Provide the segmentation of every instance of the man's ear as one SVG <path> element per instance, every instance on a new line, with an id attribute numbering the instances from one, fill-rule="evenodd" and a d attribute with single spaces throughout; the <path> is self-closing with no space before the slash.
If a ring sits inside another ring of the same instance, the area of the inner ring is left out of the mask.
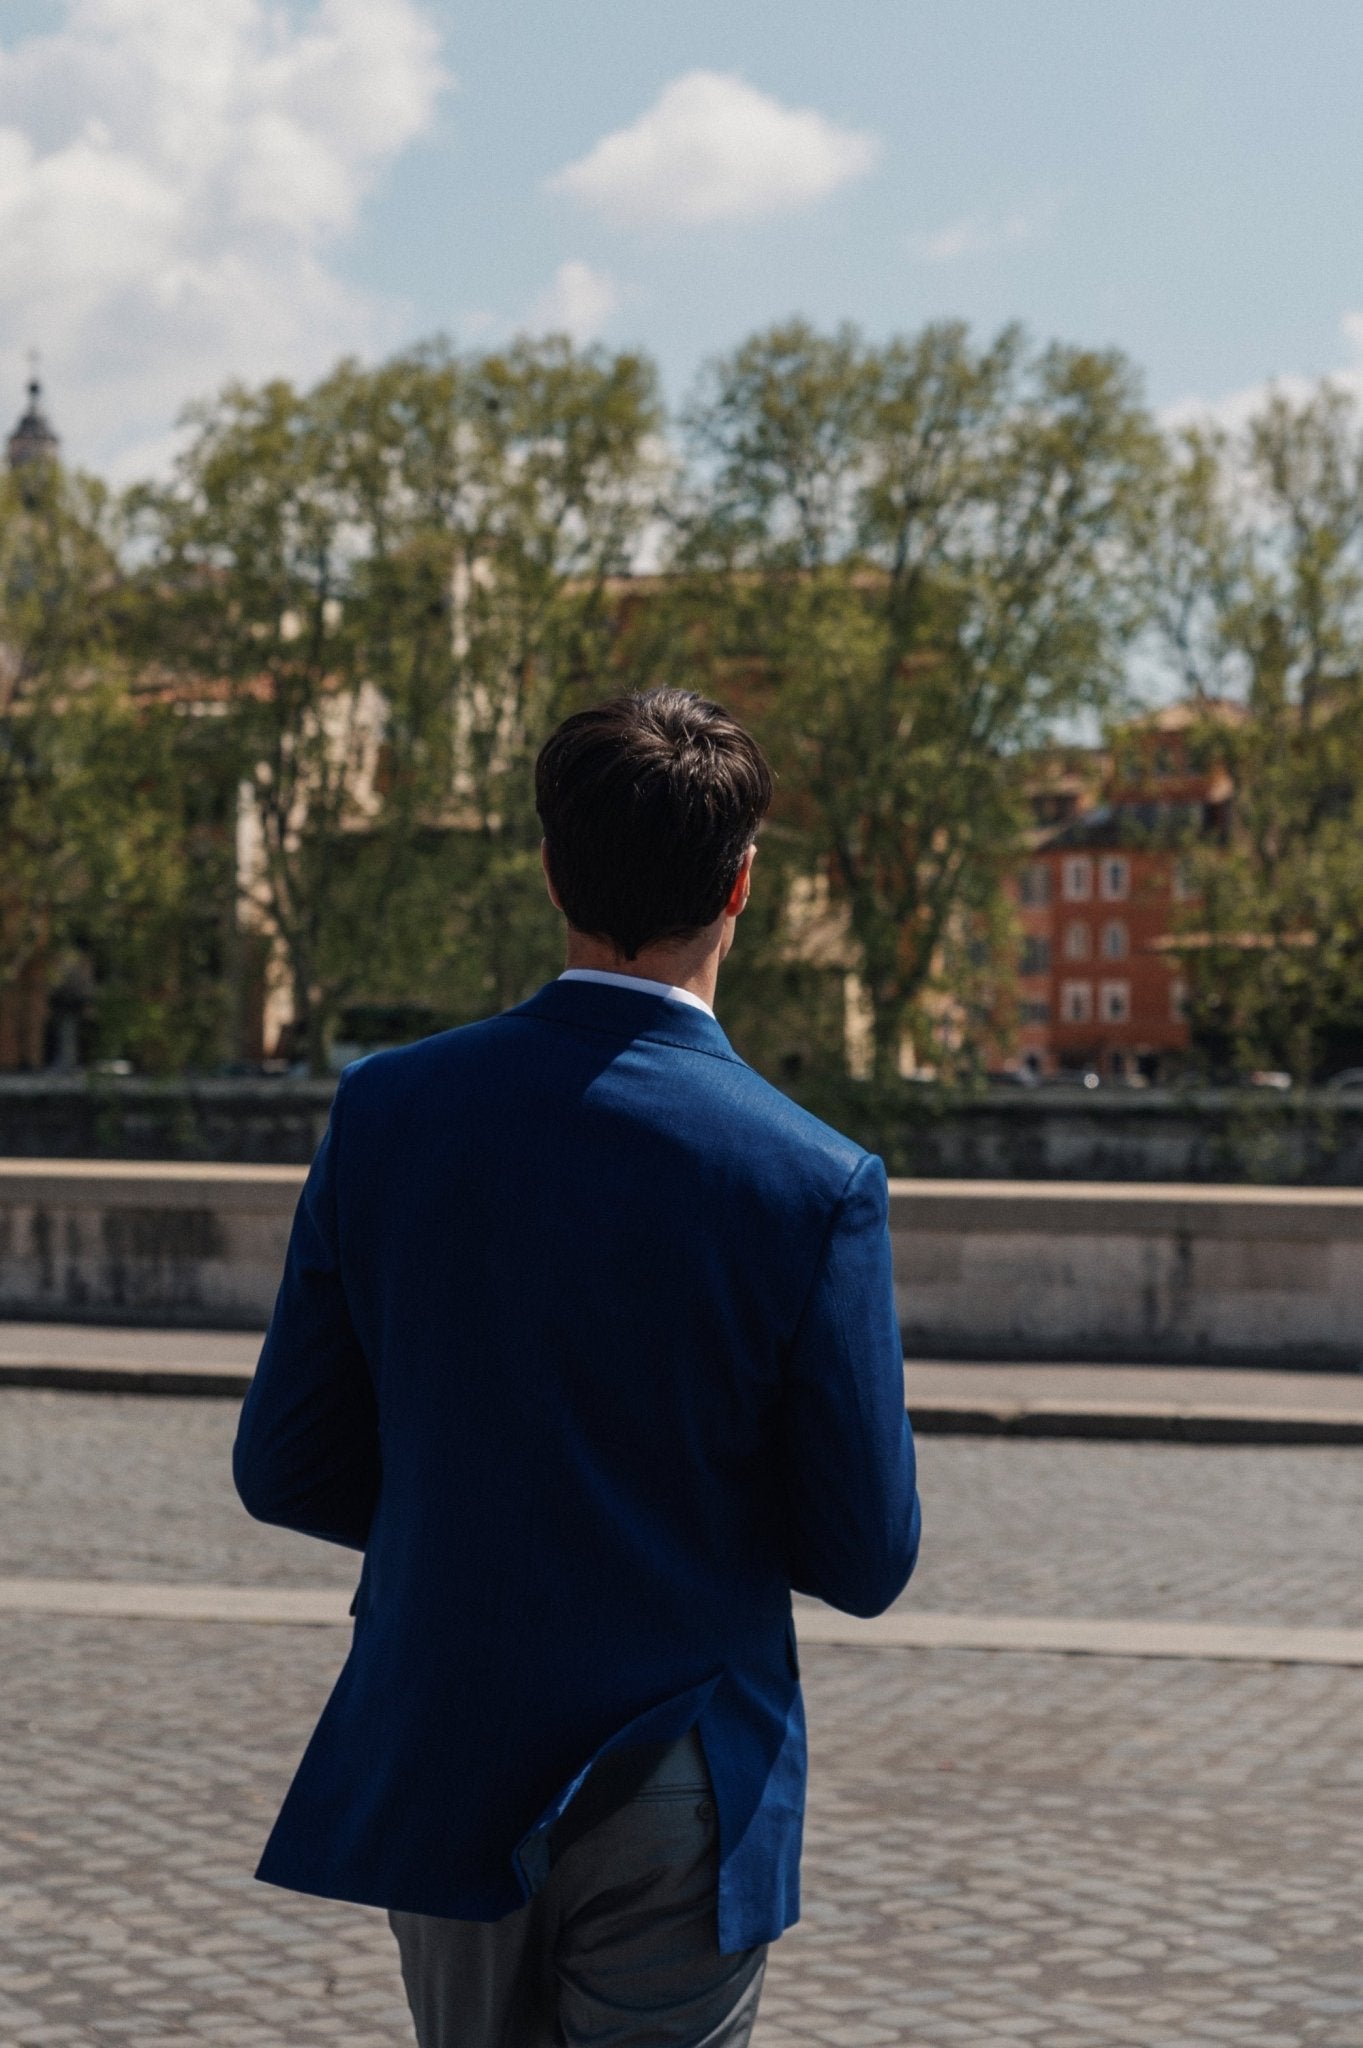
<path id="1" fill-rule="evenodd" d="M 755 844 L 748 848 L 729 898 L 725 906 L 725 916 L 738 917 L 746 907 L 750 892 L 752 868 L 757 850 Z"/>
<path id="2" fill-rule="evenodd" d="M 540 858 L 549 897 L 555 909 L 562 912 L 562 903 L 556 890 L 550 869 L 547 848 L 547 839 L 542 838 L 540 845 Z"/>

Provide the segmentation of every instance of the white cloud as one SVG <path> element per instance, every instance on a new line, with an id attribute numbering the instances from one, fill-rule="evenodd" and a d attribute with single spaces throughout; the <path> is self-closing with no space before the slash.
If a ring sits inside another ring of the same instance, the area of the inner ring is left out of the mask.
<path id="1" fill-rule="evenodd" d="M 1296 405 L 1305 404 L 1317 390 L 1321 380 L 1295 371 L 1262 379 L 1211 400 L 1191 394 L 1164 407 L 1158 415 L 1160 423 L 1169 432 L 1196 425 L 1216 425 L 1234 435 L 1242 431 L 1273 395 L 1281 395 Z M 1352 353 L 1353 360 L 1326 374 L 1329 382 L 1363 404 L 1363 312 L 1351 311 L 1340 317 L 1340 330 Z"/>
<path id="2" fill-rule="evenodd" d="M 618 292 L 611 277 L 579 260 L 569 260 L 559 265 L 550 284 L 531 306 L 525 325 L 533 333 L 565 333 L 579 345 L 596 338 L 618 305 Z"/>
<path id="3" fill-rule="evenodd" d="M 384 340 L 384 312 L 345 284 L 328 262 L 335 239 L 351 226 L 380 169 L 428 125 L 443 83 L 435 31 L 418 0 L 313 0 L 301 16 L 268 0 L 68 0 L 61 26 L 0 51 L 0 357 L 17 362 L 25 344 L 40 344 L 54 417 L 76 459 L 127 471 L 164 450 L 167 423 L 184 402 L 234 376 L 313 375 L 343 351 Z"/>
<path id="4" fill-rule="evenodd" d="M 548 182 L 549 191 L 576 200 L 622 225 L 702 225 L 718 221 L 754 219 L 798 209 L 871 170 L 879 149 L 874 135 L 841 128 L 813 109 L 789 108 L 735 76 L 697 69 L 673 80 L 636 122 L 601 139 L 585 156 L 556 173 Z"/>
<path id="5" fill-rule="evenodd" d="M 948 263 L 969 257 L 988 255 L 1033 241 L 1048 223 L 1054 211 L 1053 202 L 1042 201 L 1029 208 L 1011 210 L 1002 214 L 976 213 L 961 217 L 930 233 L 909 236 L 907 244 L 910 254 L 920 261 L 931 263 Z"/>

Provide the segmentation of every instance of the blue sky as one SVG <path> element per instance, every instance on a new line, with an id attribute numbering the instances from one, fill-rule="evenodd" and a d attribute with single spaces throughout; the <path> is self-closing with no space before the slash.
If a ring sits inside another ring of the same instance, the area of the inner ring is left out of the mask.
<path id="1" fill-rule="evenodd" d="M 826 325 L 851 317 L 876 336 L 954 314 L 987 331 L 1016 316 L 1038 334 L 1127 349 L 1158 407 L 1223 406 L 1272 378 L 1359 377 L 1363 354 L 1363 7 L 1354 0 L 1146 0 L 1124 8 L 1103 0 L 726 0 L 518 0 L 297 0 L 9 0 L 0 14 L 0 369 L 17 395 L 27 344 L 42 346 L 53 409 L 77 458 L 124 474 L 164 459 L 178 407 L 233 373 L 314 375 L 345 348 L 369 355 L 440 329 L 473 344 L 551 321 L 654 353 L 676 398 L 707 355 L 794 311 Z"/>

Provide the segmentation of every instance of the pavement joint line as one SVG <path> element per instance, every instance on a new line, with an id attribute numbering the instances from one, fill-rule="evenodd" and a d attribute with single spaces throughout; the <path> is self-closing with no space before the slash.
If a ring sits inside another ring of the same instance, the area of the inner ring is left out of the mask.
<path id="1" fill-rule="evenodd" d="M 800 1608 L 797 1613 L 797 1637 L 805 1643 L 872 1648 L 959 1649 L 1180 1660 L 1342 1665 L 1363 1668 L 1363 1628 L 1330 1628 L 1131 1619 L 1112 1620 L 1047 1616 L 1005 1616 L 899 1609 L 870 1620 L 858 1620 L 827 1608 Z"/>
<path id="2" fill-rule="evenodd" d="M 288 1623 L 299 1625 L 334 1625 L 348 1623 L 350 1595 L 345 1589 L 317 1587 L 264 1587 L 198 1583 L 31 1577 L 0 1578 L 0 1613 L 144 1620 Z"/>
<path id="3" fill-rule="evenodd" d="M 867 1621 L 828 1608 L 801 1603 L 797 1610 L 797 1636 L 803 1644 L 878 1649 L 965 1650 L 1160 1659 L 1363 1667 L 1363 1629 L 1250 1624 L 949 1613 L 904 1607 Z M 0 1578 L 0 1613 L 102 1619 L 333 1626 L 349 1624 L 349 1596 L 344 1588 L 300 1587 L 278 1588 L 179 1582 L 33 1578 Z"/>

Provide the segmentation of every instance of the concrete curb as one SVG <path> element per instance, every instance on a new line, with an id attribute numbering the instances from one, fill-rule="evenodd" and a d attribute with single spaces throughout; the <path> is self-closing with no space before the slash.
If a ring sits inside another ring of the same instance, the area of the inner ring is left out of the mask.
<path id="1" fill-rule="evenodd" d="M 85 1360 L 78 1364 L 54 1360 L 0 1361 L 0 1387 L 157 1396 L 243 1398 L 253 1374 L 230 1367 L 192 1364 L 143 1367 L 120 1361 Z"/>
<path id="2" fill-rule="evenodd" d="M 910 1399 L 909 1410 L 917 1434 L 1171 1443 L 1279 1446 L 1355 1446 L 1363 1444 L 1363 1411 L 1089 1400 L 1083 1404 L 1039 1397 L 1015 1402 L 946 1400 L 921 1396 Z M 229 1366 L 191 1363 L 137 1367 L 123 1360 L 35 1360 L 0 1361 L 0 1387 L 183 1398 L 244 1398 L 252 1373 Z"/>
<path id="3" fill-rule="evenodd" d="M 1321 1410 L 1239 1409 L 1209 1406 L 1173 1407 L 1155 1404 L 1091 1403 L 1082 1407 L 1043 1400 L 1012 1404 L 949 1402 L 919 1399 L 909 1404 L 916 1435 L 1008 1436 L 1035 1439 L 1080 1439 L 1208 1445 L 1343 1446 L 1363 1444 L 1363 1414 Z"/>

